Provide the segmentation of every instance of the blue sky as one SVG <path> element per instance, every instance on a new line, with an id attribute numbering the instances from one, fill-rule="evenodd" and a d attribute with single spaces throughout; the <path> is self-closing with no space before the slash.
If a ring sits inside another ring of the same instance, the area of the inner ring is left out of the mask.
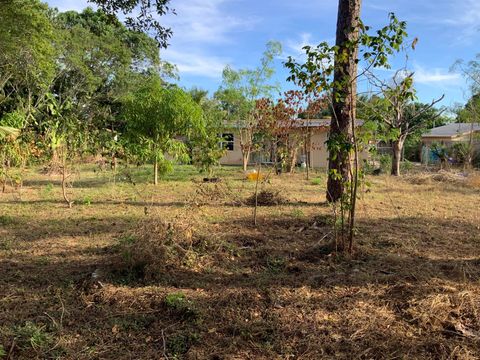
<path id="1" fill-rule="evenodd" d="M 161 57 L 177 65 L 180 73 L 180 85 L 188 87 L 197 86 L 214 92 L 221 83 L 221 73 L 224 66 L 228 64 L 236 68 L 256 67 L 268 40 L 279 40 L 283 45 L 284 55 L 300 56 L 302 46 L 316 44 L 322 41 L 334 42 L 337 5 L 336 0 L 173 0 L 171 2 L 178 15 L 164 17 L 164 23 L 172 28 L 174 32 L 170 47 L 161 51 Z M 426 102 L 445 94 L 445 100 L 440 104 L 451 107 L 456 103 L 464 103 L 468 96 L 468 87 L 460 74 L 450 70 L 453 63 L 459 59 L 470 60 L 480 51 L 478 44 L 480 37 L 480 0 L 388 0 L 363 0 L 362 16 L 363 22 L 375 29 L 387 24 L 389 12 L 394 12 L 399 19 L 407 21 L 410 38 L 419 37 L 419 42 L 415 51 L 410 53 L 408 64 L 410 69 L 414 71 L 419 99 Z M 89 5 L 87 0 L 47 0 L 49 4 L 63 10 L 80 10 Z M 282 66 L 282 59 L 276 59 L 277 70 L 276 79 L 286 90 L 290 87 L 285 81 L 286 73 Z M 406 58 L 402 56 L 393 61 L 394 68 L 402 66 Z"/>

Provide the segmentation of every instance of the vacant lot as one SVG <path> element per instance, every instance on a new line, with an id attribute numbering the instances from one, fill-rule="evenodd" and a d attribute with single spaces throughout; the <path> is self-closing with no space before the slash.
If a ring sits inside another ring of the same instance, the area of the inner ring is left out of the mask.
<path id="1" fill-rule="evenodd" d="M 239 168 L 227 168 L 220 171 L 221 183 L 204 183 L 192 167 L 180 167 L 157 186 L 149 185 L 149 168 L 120 170 L 114 182 L 112 172 L 98 172 L 91 166 L 82 168 L 69 192 L 75 203 L 71 210 L 63 203 L 58 178 L 30 169 L 22 189 L 0 194 L 0 340 L 5 358 L 124 359 L 308 359 L 334 358 L 441 359 L 480 359 L 480 191 L 477 184 L 419 175 L 399 178 L 370 177 L 371 187 L 363 189 L 359 206 L 356 252 L 351 259 L 329 253 L 324 245 L 331 239 L 331 209 L 324 202 L 325 175 L 315 173 L 308 182 L 303 174 L 275 176 L 260 188 L 277 191 L 286 202 L 258 208 L 258 226 L 253 225 L 252 208 L 244 204 L 256 184 L 244 180 Z"/>

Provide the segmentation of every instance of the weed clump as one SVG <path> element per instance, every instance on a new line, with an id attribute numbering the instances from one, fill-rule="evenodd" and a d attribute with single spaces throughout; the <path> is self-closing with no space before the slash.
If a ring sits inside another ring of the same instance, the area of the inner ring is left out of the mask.
<path id="1" fill-rule="evenodd" d="M 198 343 L 199 339 L 199 335 L 196 333 L 188 333 L 184 334 L 179 334 L 172 337 L 168 339 L 167 344 L 167 350 L 169 355 L 173 359 L 178 359 L 183 357 L 189 350 L 194 344 Z"/>
<path id="2" fill-rule="evenodd" d="M 4 226 L 13 224 L 15 223 L 15 219 L 12 217 L 8 215 L 0 215 L 0 226 Z"/>
<path id="3" fill-rule="evenodd" d="M 53 338 L 50 334 L 45 331 L 45 326 L 40 326 L 34 323 L 27 321 L 24 325 L 16 327 L 15 332 L 15 336 L 18 346 L 23 349 L 32 349 L 38 352 L 44 352 L 50 347 L 53 342 Z"/>
<path id="4" fill-rule="evenodd" d="M 173 293 L 169 294 L 165 297 L 164 302 L 167 308 L 176 314 L 184 319 L 196 319 L 198 316 L 198 312 L 191 300 L 187 299 L 186 295 L 180 292 L 178 293 Z"/>

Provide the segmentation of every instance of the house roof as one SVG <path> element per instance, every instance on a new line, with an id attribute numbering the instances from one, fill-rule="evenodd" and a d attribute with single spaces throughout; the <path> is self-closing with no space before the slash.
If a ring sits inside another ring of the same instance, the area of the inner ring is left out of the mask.
<path id="1" fill-rule="evenodd" d="M 434 128 L 423 134 L 422 133 L 422 137 L 447 137 L 449 138 L 461 135 L 469 134 L 472 129 L 472 123 L 452 123 L 446 125 Z M 473 132 L 480 131 L 480 123 L 473 123 Z"/>

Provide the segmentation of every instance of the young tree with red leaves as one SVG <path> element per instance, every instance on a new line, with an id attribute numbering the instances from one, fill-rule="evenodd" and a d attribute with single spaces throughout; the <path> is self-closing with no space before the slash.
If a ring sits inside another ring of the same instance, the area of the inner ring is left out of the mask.
<path id="1" fill-rule="evenodd" d="M 318 97 L 314 94 L 307 94 L 298 90 L 290 90 L 283 93 L 281 98 L 275 103 L 268 99 L 262 99 L 256 102 L 256 113 L 258 126 L 264 142 L 270 142 L 271 158 L 277 166 L 279 162 L 287 173 L 292 173 L 295 167 L 298 151 L 302 146 L 310 143 L 311 130 L 309 125 L 311 117 L 318 113 L 325 105 L 324 98 Z"/>

